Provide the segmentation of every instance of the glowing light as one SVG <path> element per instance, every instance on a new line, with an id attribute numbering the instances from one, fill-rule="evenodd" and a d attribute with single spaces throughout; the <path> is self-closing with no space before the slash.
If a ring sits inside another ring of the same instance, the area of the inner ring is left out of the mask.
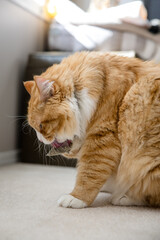
<path id="1" fill-rule="evenodd" d="M 57 12 L 55 2 L 54 0 L 46 0 L 45 9 L 46 15 L 51 18 L 54 18 L 57 14 Z"/>

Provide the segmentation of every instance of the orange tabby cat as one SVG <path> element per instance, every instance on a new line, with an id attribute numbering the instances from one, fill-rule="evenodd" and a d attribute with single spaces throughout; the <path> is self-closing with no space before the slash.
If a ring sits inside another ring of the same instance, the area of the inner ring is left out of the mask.
<path id="1" fill-rule="evenodd" d="M 111 202 L 116 205 L 145 205 L 160 206 L 160 66 L 134 59 L 95 52 L 81 52 L 73 55 L 63 60 L 60 64 L 52 66 L 40 76 L 35 76 L 34 81 L 30 81 L 23 83 L 31 96 L 28 108 L 28 121 L 31 127 L 35 129 L 38 139 L 45 144 L 50 144 L 56 149 L 63 146 L 69 146 L 71 151 L 63 154 L 69 158 L 78 158 L 78 172 L 75 186 L 73 190 L 70 194 L 62 196 L 58 202 L 60 206 L 76 208 L 82 208 L 90 205 L 101 190 L 112 192 Z"/>

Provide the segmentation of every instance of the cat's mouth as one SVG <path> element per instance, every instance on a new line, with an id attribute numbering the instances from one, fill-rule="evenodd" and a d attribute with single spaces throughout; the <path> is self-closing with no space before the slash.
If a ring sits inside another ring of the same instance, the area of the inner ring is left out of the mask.
<path id="1" fill-rule="evenodd" d="M 52 148 L 51 149 L 47 155 L 48 156 L 53 156 L 58 155 L 64 153 L 68 153 L 70 150 L 72 146 L 72 141 L 67 139 L 67 140 L 63 142 L 59 142 L 55 139 L 51 144 Z"/>
<path id="2" fill-rule="evenodd" d="M 71 147 L 72 143 L 72 141 L 67 139 L 67 140 L 63 142 L 59 142 L 55 139 L 51 144 L 53 148 L 57 149 L 62 148 Z"/>

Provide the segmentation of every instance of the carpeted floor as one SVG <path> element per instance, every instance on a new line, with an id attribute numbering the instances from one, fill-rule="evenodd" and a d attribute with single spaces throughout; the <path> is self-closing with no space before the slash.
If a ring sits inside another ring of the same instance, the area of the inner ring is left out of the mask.
<path id="1" fill-rule="evenodd" d="M 57 200 L 62 194 L 71 192 L 75 180 L 76 170 L 72 168 L 24 164 L 13 164 L 15 165 L 1 166 L 0 169 L 0 240 L 73 240 L 160 240 L 160 213 L 159 209 L 154 209 L 135 207 L 116 207 L 107 203 L 108 194 L 102 193 L 99 194 L 92 207 L 84 209 L 68 209 L 57 207 Z"/>

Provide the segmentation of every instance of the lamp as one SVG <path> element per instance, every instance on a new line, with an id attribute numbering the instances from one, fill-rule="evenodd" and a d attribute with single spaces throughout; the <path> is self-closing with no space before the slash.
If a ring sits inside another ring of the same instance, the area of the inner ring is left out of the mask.
<path id="1" fill-rule="evenodd" d="M 56 5 L 55 4 L 55 0 L 46 0 L 45 2 L 44 9 L 45 13 L 47 16 L 48 17 L 51 19 L 53 19 L 57 14 Z"/>

